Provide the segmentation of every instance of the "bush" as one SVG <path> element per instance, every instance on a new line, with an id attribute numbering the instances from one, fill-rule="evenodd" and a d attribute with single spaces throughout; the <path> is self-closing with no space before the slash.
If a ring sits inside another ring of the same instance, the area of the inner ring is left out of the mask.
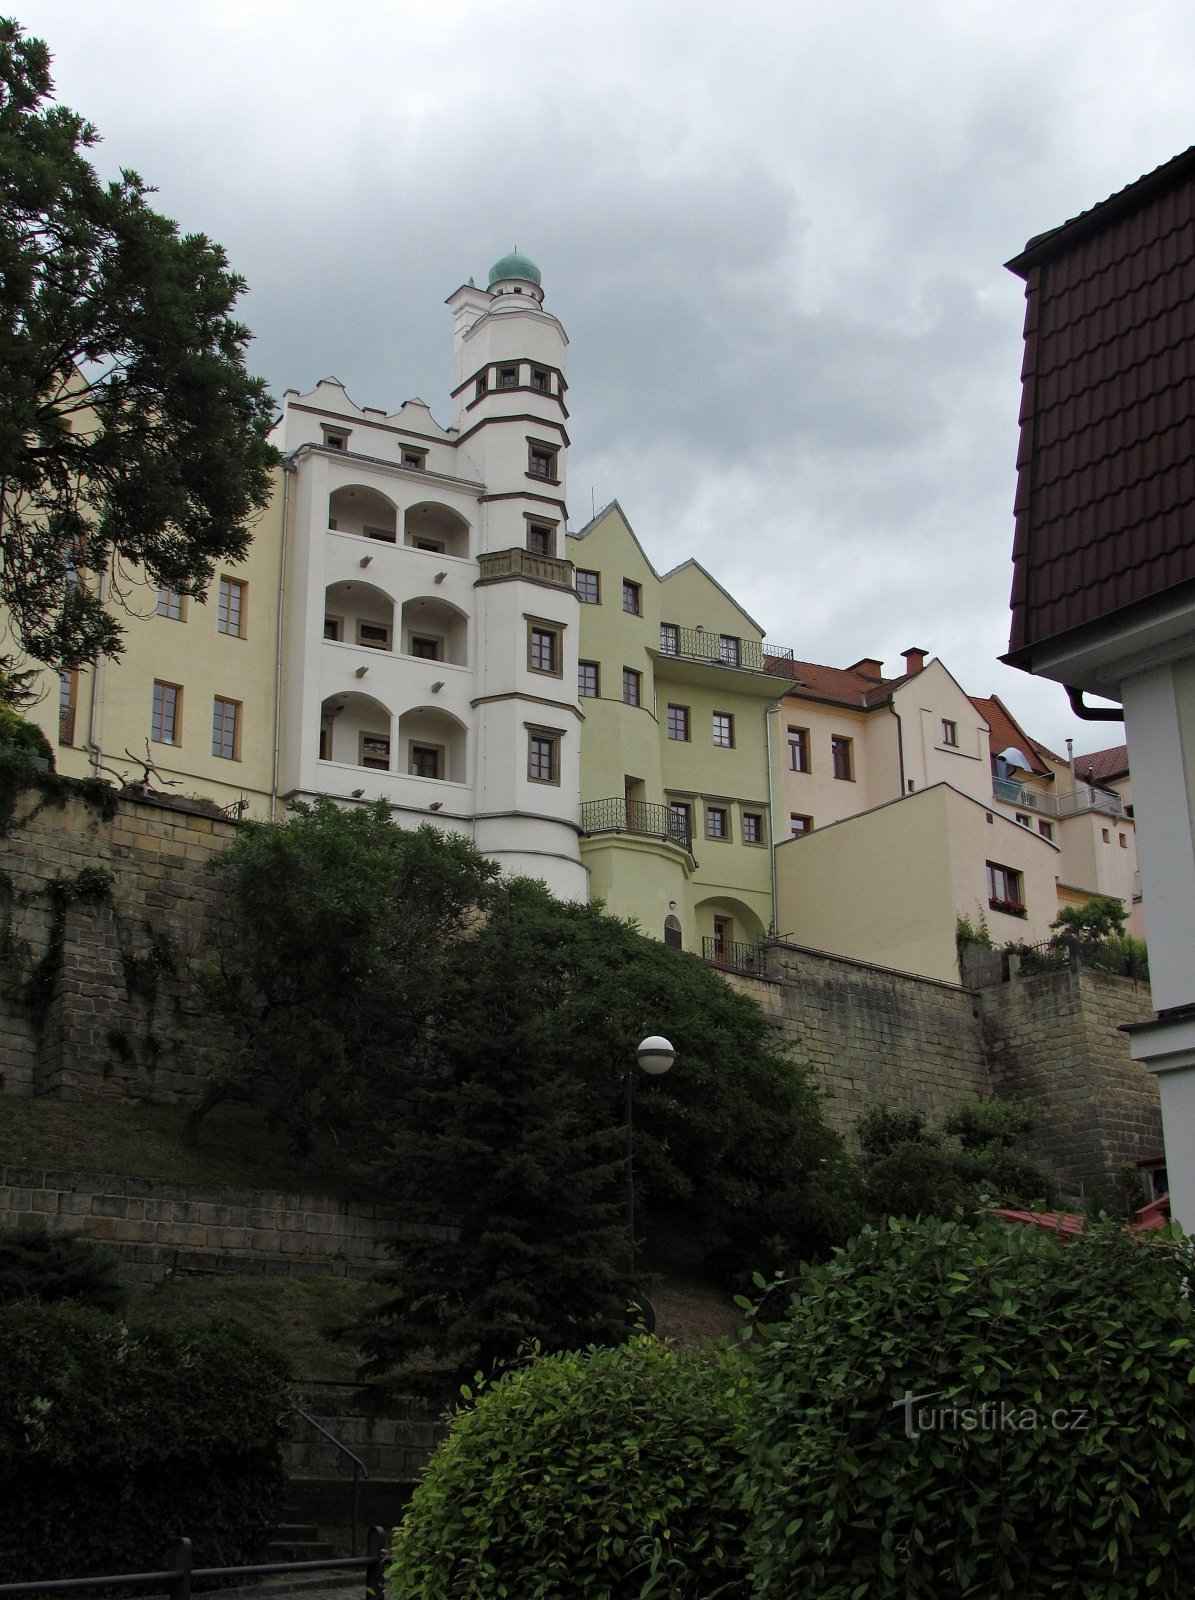
<path id="1" fill-rule="evenodd" d="M 247 1330 L 230 1323 L 188 1330 L 132 1329 L 110 1315 L 66 1304 L 44 1306 L 29 1301 L 0 1309 L 0 1505 L 0 1582 L 63 1576 L 64 1555 L 75 1575 L 158 1569 L 169 1559 L 179 1536 L 192 1537 L 197 1565 L 239 1564 L 257 1556 L 272 1525 L 282 1477 L 280 1451 L 291 1408 L 286 1374 L 277 1355 Z"/>
<path id="2" fill-rule="evenodd" d="M 43 1228 L 29 1227 L 0 1232 L 0 1306 L 31 1299 L 46 1304 L 69 1299 L 102 1311 L 117 1312 L 124 1308 L 129 1294 L 120 1278 L 116 1256 L 77 1234 L 52 1235 Z"/>
<path id="3" fill-rule="evenodd" d="M 1145 1242 L 1107 1225 L 1065 1244 L 1050 1234 L 988 1220 L 976 1227 L 933 1220 L 866 1231 L 828 1263 L 803 1269 L 783 1321 L 765 1331 L 751 1452 L 740 1482 L 754 1518 L 750 1538 L 756 1596 L 818 1595 L 820 1600 L 1082 1596 L 1106 1600 L 1173 1599 L 1190 1594 L 1195 1513 L 1195 1397 L 1190 1382 L 1195 1319 L 1188 1291 L 1195 1264 L 1191 1242 L 1168 1236 Z"/>
<path id="4" fill-rule="evenodd" d="M 711 1354 L 682 1353 L 645 1337 L 621 1347 L 540 1358 L 483 1389 L 473 1409 L 460 1412 L 418 1486 L 396 1539 L 389 1575 L 391 1600 L 563 1600 L 625 1600 L 653 1594 L 673 1600 L 746 1600 L 750 1590 L 743 1559 L 743 1515 L 734 1484 L 742 1460 L 740 1434 L 752 1394 L 752 1370 L 739 1351 L 727 1348 Z"/>

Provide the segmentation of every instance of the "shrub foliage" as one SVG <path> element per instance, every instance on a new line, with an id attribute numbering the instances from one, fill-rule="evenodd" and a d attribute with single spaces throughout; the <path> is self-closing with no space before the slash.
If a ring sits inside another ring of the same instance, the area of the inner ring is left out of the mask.
<path id="1" fill-rule="evenodd" d="M 827 1264 L 803 1268 L 784 1318 L 765 1332 L 751 1457 L 741 1483 L 753 1514 L 754 1595 L 817 1594 L 821 1600 L 893 1600 L 908 1597 L 990 1600 L 1003 1595 L 1175 1600 L 1190 1593 L 1195 1512 L 1195 1318 L 1188 1292 L 1195 1264 L 1190 1241 L 1167 1237 L 1143 1241 L 1109 1226 L 1065 1243 L 1043 1232 L 988 1220 L 978 1227 L 933 1219 L 865 1231 Z"/>
<path id="2" fill-rule="evenodd" d="M 455 1417 L 450 1434 L 433 1459 L 397 1532 L 389 1576 L 392 1600 L 618 1600 L 656 1595 L 662 1600 L 745 1600 L 750 1592 L 743 1556 L 744 1524 L 735 1481 L 742 1458 L 742 1428 L 750 1403 L 753 1373 L 741 1353 L 729 1348 L 710 1354 L 682 1353 L 646 1337 L 618 1348 L 545 1357 L 508 1372 Z"/>
<path id="3" fill-rule="evenodd" d="M 48 1306 L 28 1301 L 0 1309 L 0 1465 L 0 1582 L 63 1576 L 64 1559 L 74 1575 L 157 1569 L 169 1559 L 179 1536 L 191 1536 L 199 1565 L 239 1564 L 257 1557 L 271 1527 L 282 1477 L 280 1452 L 290 1410 L 286 1373 L 275 1353 L 244 1329 L 230 1323 L 189 1330 L 131 1329 L 112 1315 L 67 1304 Z"/>
<path id="4" fill-rule="evenodd" d="M 127 1290 L 120 1277 L 117 1258 L 113 1253 L 76 1234 L 53 1235 L 43 1228 L 27 1227 L 0 1232 L 0 1306 L 30 1299 L 45 1303 L 69 1300 L 104 1311 L 119 1312 L 127 1302 Z"/>

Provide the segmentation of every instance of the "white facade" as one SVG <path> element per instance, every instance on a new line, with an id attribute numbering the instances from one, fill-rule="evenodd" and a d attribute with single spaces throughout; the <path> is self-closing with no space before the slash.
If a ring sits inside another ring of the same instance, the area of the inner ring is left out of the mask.
<path id="1" fill-rule="evenodd" d="M 493 269 L 488 291 L 465 286 L 452 296 L 456 374 L 453 426 L 443 429 L 420 399 L 391 414 L 355 405 L 334 378 L 305 394 L 288 391 L 274 440 L 284 454 L 283 533 L 286 555 L 280 626 L 278 792 L 281 799 L 327 794 L 343 800 L 384 798 L 402 825 L 429 823 L 463 833 L 508 873 L 541 878 L 558 897 L 584 900 L 588 888 L 579 853 L 581 711 L 577 699 L 578 609 L 570 564 L 564 560 L 566 430 L 563 327 L 543 309 L 537 269 L 525 258 L 511 255 Z"/>

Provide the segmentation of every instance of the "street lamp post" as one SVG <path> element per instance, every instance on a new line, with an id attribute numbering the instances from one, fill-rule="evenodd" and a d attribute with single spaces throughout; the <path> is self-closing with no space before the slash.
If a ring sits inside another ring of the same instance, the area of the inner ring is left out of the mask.
<path id="1" fill-rule="evenodd" d="M 635 1272 L 635 1213 L 633 1159 L 633 1143 L 634 1071 L 629 1066 L 624 1075 L 625 1102 L 626 1146 L 625 1166 L 626 1174 L 627 1217 L 630 1275 L 633 1282 Z M 639 1068 L 651 1076 L 658 1076 L 668 1072 L 675 1059 L 675 1050 L 667 1039 L 657 1034 L 644 1039 L 636 1049 Z"/>

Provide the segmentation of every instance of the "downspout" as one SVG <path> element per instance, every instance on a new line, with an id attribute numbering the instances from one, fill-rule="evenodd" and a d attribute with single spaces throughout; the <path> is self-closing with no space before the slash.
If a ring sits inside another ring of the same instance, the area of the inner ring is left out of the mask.
<path id="1" fill-rule="evenodd" d="M 270 821 L 277 820 L 277 807 L 279 783 L 283 624 L 291 478 L 297 469 L 293 455 L 283 459 L 283 501 L 276 632 L 276 664 L 275 673 L 273 757 L 270 802 Z"/>
<path id="2" fill-rule="evenodd" d="M 900 714 L 897 710 L 891 697 L 887 703 L 887 708 L 896 719 L 897 725 L 900 798 L 906 794 L 906 784 L 903 748 L 903 724 Z"/>
<path id="3" fill-rule="evenodd" d="M 1124 721 L 1123 707 L 1119 709 L 1111 707 L 1092 707 L 1084 703 L 1084 690 L 1066 684 L 1066 691 L 1071 709 L 1077 718 L 1084 721 Z"/>
<path id="4" fill-rule="evenodd" d="M 772 752 L 772 718 L 777 719 L 775 725 L 777 729 L 781 700 L 776 700 L 765 709 L 765 740 L 770 820 L 769 856 L 771 895 L 771 927 L 773 932 L 777 930 L 778 884 L 776 853 L 777 844 L 775 823 L 781 813 L 777 805 L 774 784 L 774 768 Z"/>
<path id="5" fill-rule="evenodd" d="M 94 775 L 98 778 L 101 774 L 103 753 L 99 743 L 101 699 L 104 657 L 101 651 L 97 650 L 93 664 L 87 747 L 91 758 Z M 98 597 L 100 605 L 103 606 L 107 591 L 107 569 L 100 574 Z"/>

